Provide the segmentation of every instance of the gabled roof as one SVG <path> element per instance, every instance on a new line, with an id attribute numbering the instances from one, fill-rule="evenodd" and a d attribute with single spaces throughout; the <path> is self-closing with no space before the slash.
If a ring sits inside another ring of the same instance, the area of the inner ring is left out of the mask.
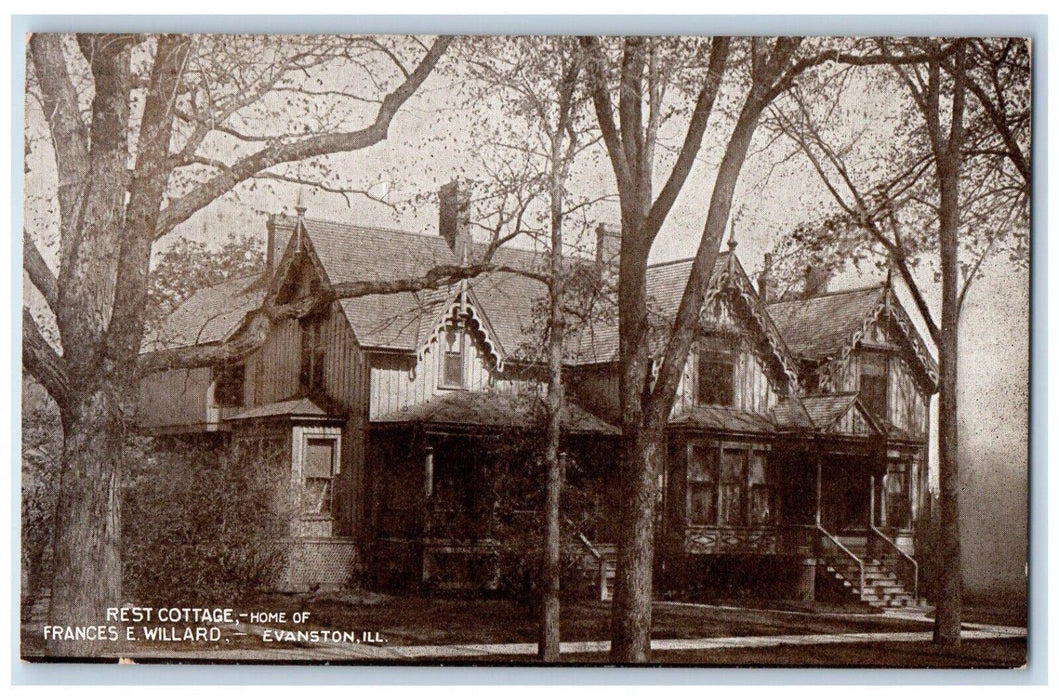
<path id="1" fill-rule="evenodd" d="M 536 396 L 520 396 L 492 391 L 453 391 L 438 394 L 426 402 L 410 406 L 373 419 L 372 424 L 416 424 L 473 428 L 502 428 L 531 429 L 543 426 L 543 404 Z M 569 399 L 564 405 L 562 418 L 562 430 L 573 433 L 589 433 L 607 435 L 619 435 L 618 429 L 583 409 Z"/>
<path id="2" fill-rule="evenodd" d="M 182 303 L 152 332 L 145 338 L 141 348 L 142 352 L 171 349 L 219 342 L 225 339 L 240 323 L 247 313 L 259 307 L 264 297 L 265 287 L 261 282 L 262 274 L 225 281 L 217 285 L 198 290 Z"/>
<path id="3" fill-rule="evenodd" d="M 883 300 L 884 284 L 862 288 L 828 293 L 806 299 L 774 302 L 768 305 L 768 310 L 791 351 L 799 357 L 807 359 L 820 359 L 830 357 L 840 352 Z"/>
<path id="4" fill-rule="evenodd" d="M 305 231 L 329 283 L 394 280 L 418 277 L 437 265 L 454 265 L 459 262 L 443 238 L 390 229 L 359 226 L 304 218 Z M 458 285 L 449 285 L 440 289 L 369 296 L 341 300 L 340 304 L 358 341 L 363 347 L 402 351 L 417 351 L 456 296 Z M 480 310 L 496 335 L 495 340 L 506 352 L 517 356 L 534 339 L 530 326 L 536 305 L 547 299 L 547 287 L 539 281 L 513 272 L 494 272 L 466 281 L 467 289 L 475 294 Z M 530 270 L 540 268 L 545 258 L 533 251 L 501 246 L 493 254 L 491 260 L 498 264 Z M 279 216 L 272 220 L 277 231 L 293 232 L 297 221 L 294 217 Z M 472 260 L 481 259 L 487 246 L 477 243 L 472 245 Z"/>
<path id="5" fill-rule="evenodd" d="M 871 325 L 881 318 L 888 317 L 904 337 L 908 352 L 916 361 L 918 372 L 924 383 L 933 389 L 938 379 L 937 364 L 888 281 L 867 287 L 826 293 L 806 299 L 775 302 L 768 305 L 769 313 L 779 328 L 792 352 L 800 358 L 813 361 L 845 360 Z"/>
<path id="6" fill-rule="evenodd" d="M 880 434 L 885 431 L 863 406 L 856 391 L 799 397 L 788 397 L 779 402 L 772 410 L 773 417 L 778 427 L 790 429 L 808 429 L 823 433 L 832 432 L 837 423 L 850 411 L 856 411 L 861 417 L 868 428 L 868 433 Z"/>
<path id="7" fill-rule="evenodd" d="M 756 340 L 754 351 L 767 367 L 770 380 L 777 380 L 781 376 L 793 385 L 798 382 L 797 366 L 778 328 L 773 322 L 736 256 L 729 251 L 722 251 L 717 257 L 708 287 L 706 303 L 719 296 L 726 298 L 733 315 L 741 318 Z M 677 312 L 693 265 L 692 258 L 650 265 L 647 270 L 646 283 L 649 315 L 652 323 L 664 328 L 671 323 Z M 608 317 L 604 323 L 592 323 L 572 335 L 571 341 L 578 361 L 582 363 L 596 363 L 611 362 L 617 359 L 619 343 L 617 321 Z M 652 352 L 660 352 L 662 347 L 652 347 Z"/>
<path id="8" fill-rule="evenodd" d="M 693 263 L 692 258 L 649 264 L 646 276 L 646 291 L 648 311 L 653 321 L 660 323 L 676 315 Z M 590 323 L 584 328 L 570 333 L 570 350 L 579 363 L 602 363 L 615 361 L 618 357 L 619 346 L 618 325 L 615 311 L 602 320 Z M 720 275 L 728 263 L 729 252 L 721 252 L 717 257 L 711 276 L 710 287 L 714 287 Z"/>

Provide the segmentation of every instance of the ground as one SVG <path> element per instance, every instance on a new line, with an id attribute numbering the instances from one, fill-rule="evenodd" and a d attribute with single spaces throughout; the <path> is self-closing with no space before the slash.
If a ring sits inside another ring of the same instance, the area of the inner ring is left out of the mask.
<path id="1" fill-rule="evenodd" d="M 400 663 L 533 664 L 537 621 L 529 608 L 504 599 L 483 600 L 366 593 L 263 597 L 244 610 L 285 611 L 288 621 L 227 627 L 217 643 L 141 642 L 112 653 L 142 661 L 181 660 L 257 662 Z M 964 645 L 956 652 L 941 651 L 929 643 L 932 623 L 923 611 L 900 614 L 867 614 L 836 610 L 801 611 L 739 606 L 659 602 L 653 608 L 653 663 L 670 665 L 763 666 L 1015 668 L 1025 665 L 1027 651 L 1023 612 L 968 609 Z M 562 615 L 563 663 L 606 664 L 609 632 L 609 603 L 578 602 L 565 604 Z M 42 649 L 39 620 L 23 624 L 23 657 L 40 659 Z M 283 631 L 346 631 L 345 640 L 323 638 L 283 640 Z M 309 622 L 294 624 L 289 618 L 295 612 L 309 612 Z"/>

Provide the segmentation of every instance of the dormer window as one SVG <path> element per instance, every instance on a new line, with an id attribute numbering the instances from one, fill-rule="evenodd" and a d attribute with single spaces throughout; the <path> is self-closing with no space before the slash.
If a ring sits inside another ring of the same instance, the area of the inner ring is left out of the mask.
<path id="1" fill-rule="evenodd" d="M 464 358 L 465 334 L 461 329 L 451 328 L 445 331 L 441 339 L 442 350 L 441 355 L 441 387 L 448 388 L 460 389 L 465 388 Z"/>
<path id="2" fill-rule="evenodd" d="M 697 403 L 704 405 L 716 405 L 731 406 L 734 402 L 734 381 L 735 353 L 729 341 L 719 338 L 708 338 L 701 343 L 698 355 L 697 374 Z"/>
<path id="3" fill-rule="evenodd" d="M 872 352 L 866 351 L 861 353 L 860 362 L 859 393 L 861 401 L 874 418 L 884 420 L 888 419 L 888 355 L 883 352 Z"/>

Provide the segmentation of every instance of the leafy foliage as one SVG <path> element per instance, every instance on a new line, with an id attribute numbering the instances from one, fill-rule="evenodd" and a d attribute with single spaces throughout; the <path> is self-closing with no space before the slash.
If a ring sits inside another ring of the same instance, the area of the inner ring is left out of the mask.
<path id="1" fill-rule="evenodd" d="M 57 406 L 49 400 L 41 386 L 28 379 L 23 384 L 21 511 L 22 538 L 21 565 L 23 576 L 22 597 L 26 604 L 22 613 L 27 613 L 32 601 L 42 592 L 49 578 L 53 526 L 59 479 L 59 467 L 62 450 L 62 431 Z"/>
<path id="2" fill-rule="evenodd" d="M 243 233 L 230 235 L 227 239 L 218 241 L 214 236 L 210 243 L 184 238 L 177 239 L 172 246 L 158 255 L 150 277 L 145 322 L 148 334 L 187 298 L 200 289 L 212 286 L 228 280 L 241 278 L 261 271 L 264 266 L 264 250 L 259 236 Z"/>
<path id="3" fill-rule="evenodd" d="M 288 493 L 279 458 L 279 446 L 265 441 L 233 459 L 219 443 L 215 446 L 178 439 L 144 439 L 129 448 L 130 477 L 123 495 L 123 554 L 125 590 L 140 602 L 164 604 L 236 603 L 276 583 L 284 567 L 284 503 L 276 495 Z"/>

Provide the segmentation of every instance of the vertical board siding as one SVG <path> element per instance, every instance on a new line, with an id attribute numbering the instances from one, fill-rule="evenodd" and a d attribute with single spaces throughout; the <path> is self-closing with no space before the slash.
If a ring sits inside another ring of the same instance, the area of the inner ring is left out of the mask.
<path id="1" fill-rule="evenodd" d="M 440 352 L 439 343 L 436 338 L 424 350 L 420 359 L 410 354 L 378 353 L 372 354 L 370 376 L 369 418 L 375 418 L 411 406 L 425 403 L 438 394 L 452 390 L 440 387 Z M 539 385 L 535 382 L 513 376 L 508 372 L 497 372 L 486 349 L 477 341 L 467 344 L 467 350 L 464 354 L 465 389 L 472 391 L 490 390 L 502 393 L 518 393 L 529 390 L 535 391 Z"/>
<path id="2" fill-rule="evenodd" d="M 208 420 L 207 403 L 212 376 L 211 368 L 200 368 L 190 369 L 174 369 L 148 375 L 141 380 L 137 409 L 137 418 L 140 427 L 153 428 L 206 424 Z"/>
<path id="3" fill-rule="evenodd" d="M 905 357 L 897 353 L 892 353 L 889 358 L 888 405 L 887 421 L 917 438 L 924 438 L 927 433 L 928 412 L 927 408 L 929 399 L 915 378 Z M 859 351 L 854 351 L 850 356 L 847 362 L 833 365 L 834 373 L 826 389 L 833 392 L 859 392 L 861 357 Z M 867 334 L 874 342 L 893 344 L 900 344 L 900 339 L 888 337 L 882 324 L 876 323 Z"/>
<path id="4" fill-rule="evenodd" d="M 777 403 L 778 399 L 759 361 L 751 351 L 744 349 L 736 356 L 733 374 L 733 407 L 745 411 L 764 414 Z M 679 382 L 676 397 L 670 417 L 679 415 L 696 405 L 697 397 L 698 365 L 698 349 L 690 353 Z"/>
<path id="5" fill-rule="evenodd" d="M 297 319 L 287 319 L 274 324 L 264 344 L 248 357 L 246 368 L 246 380 L 248 384 L 246 394 L 247 408 L 258 406 L 294 397 L 298 390 L 298 376 L 300 364 L 300 337 Z"/>

